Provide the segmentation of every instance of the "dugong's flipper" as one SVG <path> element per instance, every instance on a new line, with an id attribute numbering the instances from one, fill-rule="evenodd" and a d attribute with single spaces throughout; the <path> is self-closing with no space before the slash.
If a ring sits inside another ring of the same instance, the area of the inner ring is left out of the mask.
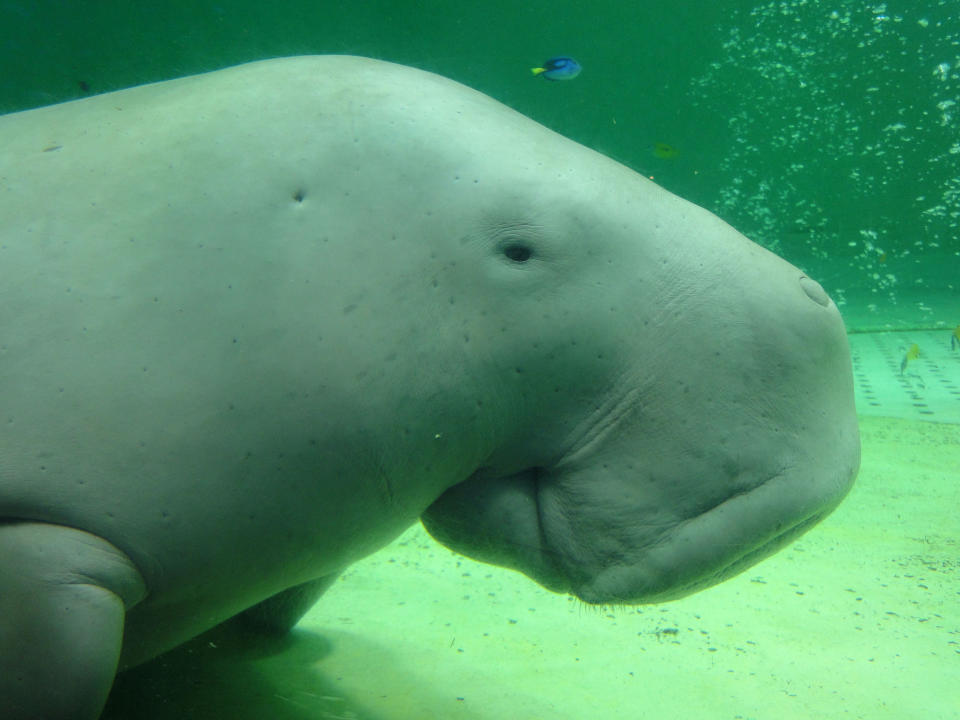
<path id="1" fill-rule="evenodd" d="M 78 720 L 98 717 L 112 685 L 121 649 L 125 611 L 145 596 L 144 580 L 124 553 L 100 537 L 69 527 L 35 522 L 4 522 L 0 524 L 0 664 L 0 695 L 4 700 L 3 717 L 9 720 Z"/>

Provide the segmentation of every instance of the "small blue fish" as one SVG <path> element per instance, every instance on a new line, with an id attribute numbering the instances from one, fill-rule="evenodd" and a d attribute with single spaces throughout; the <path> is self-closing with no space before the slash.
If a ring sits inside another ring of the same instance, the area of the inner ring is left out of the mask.
<path id="1" fill-rule="evenodd" d="M 565 56 L 552 57 L 544 63 L 542 67 L 531 68 L 531 72 L 535 75 L 540 75 L 545 78 L 552 81 L 561 80 L 569 80 L 578 76 L 582 70 L 581 66 L 575 59 Z"/>

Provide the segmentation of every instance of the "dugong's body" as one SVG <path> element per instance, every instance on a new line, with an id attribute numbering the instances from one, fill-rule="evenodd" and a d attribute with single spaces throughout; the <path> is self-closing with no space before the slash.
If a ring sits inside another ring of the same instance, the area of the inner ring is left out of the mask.
<path id="1" fill-rule="evenodd" d="M 143 661 L 258 603 L 244 618 L 282 629 L 294 623 L 343 567 L 390 541 L 420 516 L 434 536 L 466 554 L 520 569 L 544 585 L 594 603 L 641 603 L 678 597 L 737 573 L 806 529 L 838 504 L 857 472 L 859 452 L 848 349 L 838 310 L 817 284 L 708 213 L 670 194 L 627 168 L 563 138 L 473 90 L 428 73 L 357 57 L 305 57 L 265 61 L 0 118 L 0 525 L 0 707 L 14 708 L 5 718 L 93 718 L 99 713 L 117 669 Z"/>

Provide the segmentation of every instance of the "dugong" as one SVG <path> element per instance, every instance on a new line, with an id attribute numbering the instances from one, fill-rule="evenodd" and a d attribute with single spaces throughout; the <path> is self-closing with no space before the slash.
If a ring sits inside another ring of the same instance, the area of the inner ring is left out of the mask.
<path id="1" fill-rule="evenodd" d="M 117 671 L 147 660 L 230 618 L 276 632 L 290 628 L 346 566 L 388 543 L 419 518 L 436 538 L 461 553 L 520 570 L 549 589 L 592 603 L 650 603 L 677 598 L 736 574 L 807 530 L 836 506 L 852 484 L 860 462 L 849 350 L 838 309 L 819 284 L 713 216 L 626 168 L 453 81 L 415 69 L 354 56 L 279 58 L 5 116 L 0 121 L 0 701 L 7 720 L 98 717 Z"/>

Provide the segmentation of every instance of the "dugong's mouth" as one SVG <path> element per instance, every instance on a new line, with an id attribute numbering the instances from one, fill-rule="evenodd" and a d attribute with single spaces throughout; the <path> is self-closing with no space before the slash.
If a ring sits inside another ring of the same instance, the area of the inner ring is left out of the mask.
<path id="1" fill-rule="evenodd" d="M 610 524 L 605 551 L 582 554 L 572 547 L 560 555 L 553 554 L 554 568 L 568 581 L 566 590 L 588 604 L 631 604 L 660 602 L 677 599 L 706 588 L 738 574 L 785 546 L 815 525 L 836 507 L 852 485 L 852 477 L 839 472 L 834 479 L 808 477 L 808 473 L 793 471 L 778 472 L 748 491 L 735 495 L 692 517 L 655 530 L 634 526 L 626 529 Z M 566 529 L 550 527 L 553 489 L 547 484 L 542 487 L 538 501 L 543 504 L 540 515 L 547 547 L 556 544 L 549 540 L 555 532 L 568 533 Z"/>
<path id="2" fill-rule="evenodd" d="M 548 472 L 531 470 L 505 478 L 473 478 L 450 489 L 423 514 L 424 525 L 435 538 L 457 551 L 483 561 L 520 570 L 550 590 L 569 593 L 590 604 L 642 604 L 678 599 L 738 574 L 801 535 L 833 510 L 852 484 L 852 476 L 839 471 L 833 479 L 812 479 L 795 472 L 780 472 L 753 488 L 686 519 L 665 523 L 639 513 L 626 502 L 619 507 L 598 508 L 582 495 L 571 502 L 568 485 Z"/>
<path id="3" fill-rule="evenodd" d="M 745 496 L 739 496 L 671 530 L 654 545 L 643 552 L 638 561 L 612 564 L 578 585 L 571 586 L 569 592 L 588 604 L 625 604 L 662 602 L 681 598 L 732 577 L 754 565 L 796 539 L 829 514 L 833 506 L 787 522 L 753 515 L 746 505 L 754 502 Z"/>

